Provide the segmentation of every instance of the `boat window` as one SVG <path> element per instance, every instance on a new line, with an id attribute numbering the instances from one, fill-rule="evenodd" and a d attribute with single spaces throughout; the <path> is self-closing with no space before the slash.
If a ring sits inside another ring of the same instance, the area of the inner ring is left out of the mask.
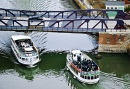
<path id="1" fill-rule="evenodd" d="M 80 76 L 83 78 L 83 75 Z"/>
<path id="2" fill-rule="evenodd" d="M 95 74 L 95 78 L 96 80 L 96 76 Z"/>
<path id="3" fill-rule="evenodd" d="M 118 42 L 120 43 L 121 42 L 121 38 L 118 38 Z"/>
<path id="4" fill-rule="evenodd" d="M 90 76 L 88 76 L 88 79 L 90 79 Z"/>
<path id="5" fill-rule="evenodd" d="M 85 75 L 82 77 L 85 78 Z"/>
<path id="6" fill-rule="evenodd" d="M 26 56 L 32 56 L 32 54 L 30 53 L 26 53 Z"/>
<path id="7" fill-rule="evenodd" d="M 110 43 L 110 38 L 107 38 L 106 41 L 108 43 Z"/>
<path id="8" fill-rule="evenodd" d="M 97 79 L 99 77 L 97 74 Z"/>
<path id="9" fill-rule="evenodd" d="M 87 79 L 86 75 L 85 78 L 86 79 Z"/>
<path id="10" fill-rule="evenodd" d="M 22 60 L 25 60 L 25 58 L 22 58 Z"/>
<path id="11" fill-rule="evenodd" d="M 74 57 L 76 57 L 76 54 L 74 54 Z"/>
<path id="12" fill-rule="evenodd" d="M 88 76 L 86 76 L 86 79 L 88 79 Z"/>
<path id="13" fill-rule="evenodd" d="M 91 76 L 91 79 L 93 79 L 93 76 Z"/>

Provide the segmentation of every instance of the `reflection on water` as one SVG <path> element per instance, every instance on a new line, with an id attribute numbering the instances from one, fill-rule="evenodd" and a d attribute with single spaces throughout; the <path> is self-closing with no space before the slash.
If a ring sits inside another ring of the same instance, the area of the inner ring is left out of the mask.
<path id="1" fill-rule="evenodd" d="M 15 65 L 15 69 L 17 73 L 18 72 L 20 77 L 22 77 L 28 80 L 33 80 L 34 79 L 34 75 L 36 75 L 40 70 L 38 66 L 37 66 L 33 68 L 28 68 L 24 66 L 20 65 Z"/>

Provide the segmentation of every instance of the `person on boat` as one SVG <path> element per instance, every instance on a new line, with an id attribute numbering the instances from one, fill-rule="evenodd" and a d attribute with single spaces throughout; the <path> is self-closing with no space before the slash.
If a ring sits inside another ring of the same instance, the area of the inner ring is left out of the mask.
<path id="1" fill-rule="evenodd" d="M 72 54 L 72 59 L 73 57 L 72 63 L 75 65 L 77 65 L 77 61 L 76 54 Z"/>
<path id="2" fill-rule="evenodd" d="M 87 60 L 87 63 L 88 67 L 87 71 L 91 71 L 92 69 L 92 61 L 91 60 Z"/>
<path id="3" fill-rule="evenodd" d="M 85 58 L 83 58 L 81 65 L 82 63 L 82 70 L 85 71 L 89 70 L 89 68 L 87 64 L 88 60 Z"/>
<path id="4" fill-rule="evenodd" d="M 92 61 L 92 71 L 98 70 L 98 67 L 96 63 Z"/>
<path id="5" fill-rule="evenodd" d="M 77 67 L 80 68 L 81 68 L 81 54 L 79 55 L 77 55 Z"/>

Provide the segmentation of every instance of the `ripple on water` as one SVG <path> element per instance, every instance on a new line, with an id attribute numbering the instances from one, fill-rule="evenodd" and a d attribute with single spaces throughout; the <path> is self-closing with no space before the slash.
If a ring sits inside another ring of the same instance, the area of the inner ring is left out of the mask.
<path id="1" fill-rule="evenodd" d="M 47 10 L 45 11 L 50 10 L 52 11 L 53 10 L 69 10 L 74 8 L 72 6 L 69 2 L 71 1 L 54 0 L 16 0 L 18 1 L 14 0 L 2 0 L 0 8 L 16 9 L 27 10 Z M 6 4 L 8 7 L 5 7 Z"/>
<path id="2" fill-rule="evenodd" d="M 107 73 L 101 72 L 100 84 L 104 87 L 106 88 L 104 89 L 129 89 L 130 87 L 130 82 L 127 81 L 122 78 L 118 78 L 114 73 Z"/>

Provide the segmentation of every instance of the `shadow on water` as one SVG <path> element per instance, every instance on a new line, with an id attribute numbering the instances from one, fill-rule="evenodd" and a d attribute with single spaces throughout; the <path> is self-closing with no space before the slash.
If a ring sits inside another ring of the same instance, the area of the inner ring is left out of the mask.
<path id="1" fill-rule="evenodd" d="M 34 79 L 34 75 L 39 73 L 40 69 L 39 70 L 39 66 L 34 67 L 32 68 L 28 68 L 24 66 L 20 65 L 15 65 L 15 69 L 17 73 L 18 71 L 19 75 L 20 77 L 21 75 L 21 77 L 26 79 L 29 80 L 33 80 Z"/>

